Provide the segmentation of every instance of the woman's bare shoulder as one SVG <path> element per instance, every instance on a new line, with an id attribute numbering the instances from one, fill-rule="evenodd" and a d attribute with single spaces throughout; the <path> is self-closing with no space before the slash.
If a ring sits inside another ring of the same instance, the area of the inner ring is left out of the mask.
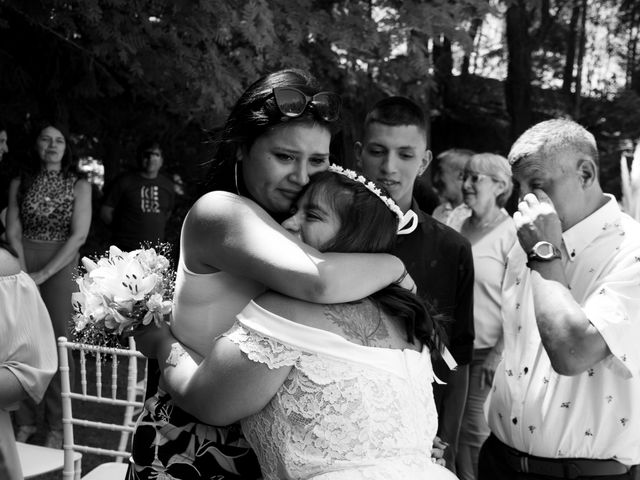
<path id="1" fill-rule="evenodd" d="M 201 196 L 194 204 L 191 210 L 199 210 L 212 211 L 222 210 L 229 207 L 250 208 L 256 204 L 248 198 L 226 191 L 217 190 L 209 192 Z"/>
<path id="2" fill-rule="evenodd" d="M 251 200 L 233 193 L 222 191 L 211 191 L 199 198 L 193 205 L 188 214 L 188 221 L 194 223 L 203 223 L 210 227 L 212 222 L 221 226 L 228 225 L 236 225 L 243 221 L 250 221 L 254 218 L 259 218 L 268 221 L 272 221 L 271 217 L 259 206 Z"/>

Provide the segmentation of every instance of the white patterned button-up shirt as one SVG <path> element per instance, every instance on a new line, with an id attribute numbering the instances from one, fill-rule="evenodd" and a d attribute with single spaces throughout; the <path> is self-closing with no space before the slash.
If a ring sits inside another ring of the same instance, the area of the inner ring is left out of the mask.
<path id="1" fill-rule="evenodd" d="M 472 213 L 470 208 L 464 202 L 454 208 L 448 201 L 436 207 L 432 214 L 432 217 L 459 232 L 464 222 Z"/>
<path id="2" fill-rule="evenodd" d="M 493 389 L 485 407 L 491 429 L 501 441 L 523 452 L 544 457 L 615 458 L 627 465 L 640 463 L 640 224 L 621 212 L 614 198 L 610 197 L 609 202 L 563 234 L 562 260 L 572 294 L 608 345 L 611 355 L 585 372 L 575 376 L 563 376 L 555 373 L 541 342 L 535 318 L 529 273 L 523 251 L 518 245 L 509 253 L 503 293 L 504 336 L 505 342 L 504 359 L 496 372 Z"/>

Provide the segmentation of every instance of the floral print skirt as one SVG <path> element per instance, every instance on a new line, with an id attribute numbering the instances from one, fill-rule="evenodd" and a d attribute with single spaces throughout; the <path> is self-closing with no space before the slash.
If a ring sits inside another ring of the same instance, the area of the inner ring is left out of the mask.
<path id="1" fill-rule="evenodd" d="M 201 423 L 197 419 L 176 406 L 168 394 L 159 390 L 156 394 L 146 400 L 144 409 L 138 420 L 132 442 L 132 454 L 126 480 L 145 480 L 149 479 L 170 480 L 174 479 L 181 480 L 246 480 L 259 478 L 261 474 L 257 458 L 242 435 L 238 423 L 228 427 L 217 427 Z"/>

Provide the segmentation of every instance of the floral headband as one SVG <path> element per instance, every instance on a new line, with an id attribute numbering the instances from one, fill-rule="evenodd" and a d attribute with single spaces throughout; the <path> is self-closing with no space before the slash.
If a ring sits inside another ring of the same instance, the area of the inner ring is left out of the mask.
<path id="1" fill-rule="evenodd" d="M 330 164 L 328 171 L 342 175 L 352 180 L 363 184 L 368 190 L 379 198 L 397 217 L 399 222 L 397 232 L 399 236 L 413 232 L 417 226 L 417 214 L 409 209 L 405 215 L 393 199 L 385 196 L 379 187 L 373 182 L 363 176 L 352 170 L 347 169 L 335 164 Z"/>

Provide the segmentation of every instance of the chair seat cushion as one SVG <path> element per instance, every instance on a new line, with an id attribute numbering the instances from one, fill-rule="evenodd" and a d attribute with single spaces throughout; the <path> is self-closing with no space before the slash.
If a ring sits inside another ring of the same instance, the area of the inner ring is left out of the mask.
<path id="1" fill-rule="evenodd" d="M 64 451 L 60 449 L 54 449 L 20 442 L 16 442 L 19 457 L 25 479 L 46 473 L 58 470 L 62 470 L 64 463 Z M 82 454 L 78 452 L 74 452 L 74 462 L 81 458 Z"/>
<path id="2" fill-rule="evenodd" d="M 82 477 L 82 480 L 124 480 L 127 472 L 128 463 L 123 463 L 110 462 L 99 465 L 85 476 Z"/>

